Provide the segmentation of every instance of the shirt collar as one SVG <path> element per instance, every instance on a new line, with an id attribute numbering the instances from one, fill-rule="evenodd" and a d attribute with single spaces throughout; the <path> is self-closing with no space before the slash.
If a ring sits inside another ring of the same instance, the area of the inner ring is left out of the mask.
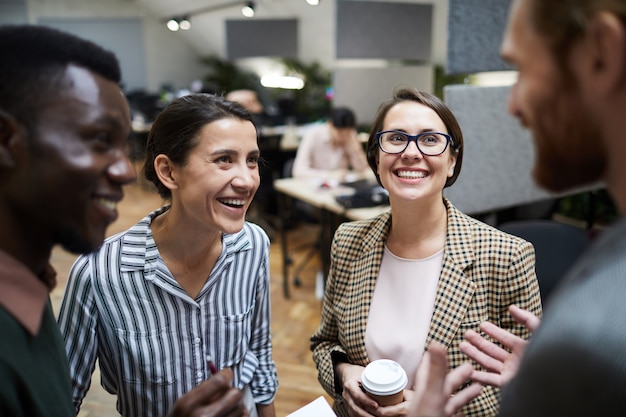
<path id="1" fill-rule="evenodd" d="M 150 225 L 155 218 L 170 208 L 170 206 L 166 205 L 150 213 L 125 233 L 123 246 L 121 252 L 121 262 L 120 267 L 122 271 L 134 271 L 141 270 L 150 271 L 157 267 L 159 256 L 159 252 L 153 237 Z M 222 239 L 224 247 L 222 254 L 229 258 L 238 252 L 252 249 L 252 241 L 245 225 L 242 230 L 234 234 L 223 234 Z M 143 254 L 137 248 L 141 247 L 145 249 Z"/>
<path id="2" fill-rule="evenodd" d="M 49 292 L 56 283 L 56 273 L 51 265 L 47 265 L 46 269 L 39 277 L 23 264 L 5 252 L 0 249 L 0 305 L 6 309 L 15 319 L 33 335 L 36 335 L 39 331 L 45 307 L 49 299 Z"/>
<path id="3" fill-rule="evenodd" d="M 150 213 L 129 229 L 123 232 L 121 252 L 120 268 L 122 272 L 149 270 L 156 268 L 157 262 L 159 257 L 159 253 L 151 231 L 150 225 L 154 218 L 161 214 L 169 209 L 170 205 L 166 205 Z M 114 236 L 104 242 L 106 243 L 111 239 L 119 238 Z"/>

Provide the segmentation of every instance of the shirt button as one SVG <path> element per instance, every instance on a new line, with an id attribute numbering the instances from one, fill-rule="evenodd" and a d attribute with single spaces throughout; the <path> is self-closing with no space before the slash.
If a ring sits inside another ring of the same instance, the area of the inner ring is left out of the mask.
<path id="1" fill-rule="evenodd" d="M 194 340 L 194 341 L 195 344 L 199 344 L 201 341 L 202 340 L 198 337 L 197 336 Z"/>
<path id="2" fill-rule="evenodd" d="M 203 373 L 199 371 L 200 372 L 197 372 L 196 376 L 198 377 L 196 378 L 201 378 L 203 377 Z"/>

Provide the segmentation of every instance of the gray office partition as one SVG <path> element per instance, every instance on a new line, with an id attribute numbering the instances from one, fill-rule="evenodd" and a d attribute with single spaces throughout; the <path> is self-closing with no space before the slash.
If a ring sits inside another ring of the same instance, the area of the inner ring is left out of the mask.
<path id="1" fill-rule="evenodd" d="M 228 59 L 252 57 L 277 57 L 298 58 L 298 19 L 254 19 L 252 20 L 226 20 L 227 53 Z"/>
<path id="2" fill-rule="evenodd" d="M 444 194 L 461 210 L 469 214 L 480 214 L 520 205 L 536 202 L 562 195 L 571 194 L 599 188 L 599 184 L 568 191 L 562 194 L 552 194 L 538 187 L 532 178 L 531 173 L 535 158 L 533 143 L 529 131 L 522 128 L 518 120 L 507 114 L 507 103 L 510 87 L 484 87 L 460 85 L 444 87 L 445 101 L 457 118 L 463 133 L 465 143 L 462 170 L 456 183 L 451 187 L 444 190 Z"/>
<path id="3" fill-rule="evenodd" d="M 519 121 L 507 113 L 507 103 L 511 86 L 493 87 L 470 85 L 454 85 L 444 87 L 444 99 L 458 119 L 464 134 L 465 143 L 463 167 L 457 182 L 443 193 L 463 211 L 470 214 L 488 213 L 512 207 L 530 204 L 557 197 L 600 188 L 600 183 L 572 190 L 561 194 L 549 193 L 535 184 L 531 173 L 535 158 L 533 142 L 529 131 L 521 128 Z M 512 69 L 499 57 L 500 46 L 506 27 L 508 12 L 512 0 L 449 0 L 448 27 L 448 44 L 446 74 L 499 71 Z"/>
<path id="4" fill-rule="evenodd" d="M 446 72 L 450 74 L 489 71 L 506 70 L 511 68 L 499 57 L 499 47 L 506 24 L 508 11 L 511 0 L 449 0 L 448 29 L 448 42 Z"/>
<path id="5" fill-rule="evenodd" d="M 336 57 L 342 59 L 394 59 L 427 62 L 431 60 L 431 49 L 433 4 L 396 3 L 389 1 L 384 2 L 349 0 L 337 0 L 336 21 Z"/>
<path id="6" fill-rule="evenodd" d="M 7 24 L 23 24 L 28 23 L 27 8 L 25 0 L 0 0 L 0 25 Z"/>

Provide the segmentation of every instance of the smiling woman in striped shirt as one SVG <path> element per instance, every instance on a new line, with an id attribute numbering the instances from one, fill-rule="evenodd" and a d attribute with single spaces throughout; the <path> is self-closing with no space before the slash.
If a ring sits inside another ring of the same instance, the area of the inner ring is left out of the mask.
<path id="1" fill-rule="evenodd" d="M 95 360 L 99 360 L 103 388 L 117 396 L 117 408 L 122 416 L 143 417 L 165 416 L 177 399 L 209 377 L 211 373 L 206 358 L 210 356 L 219 369 L 232 369 L 234 386 L 243 390 L 251 416 L 271 417 L 275 415 L 273 401 L 278 386 L 270 336 L 269 276 L 269 239 L 260 227 L 245 221 L 245 214 L 259 185 L 257 134 L 249 113 L 236 104 L 211 95 L 187 95 L 173 102 L 156 118 L 148 138 L 144 174 L 169 204 L 149 214 L 130 229 L 108 239 L 97 252 L 79 258 L 72 267 L 59 319 L 70 362 L 74 402 L 77 412 L 89 387 Z"/>

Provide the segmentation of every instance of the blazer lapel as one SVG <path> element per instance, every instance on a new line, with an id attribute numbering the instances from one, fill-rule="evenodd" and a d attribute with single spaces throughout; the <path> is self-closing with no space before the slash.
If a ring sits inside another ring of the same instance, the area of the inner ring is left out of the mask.
<path id="1" fill-rule="evenodd" d="M 433 314 L 426 342 L 426 347 L 433 339 L 447 346 L 451 343 L 460 326 L 472 299 L 475 288 L 474 282 L 465 276 L 464 271 L 474 261 L 473 242 L 470 225 L 467 219 L 446 200 L 448 215 L 448 226 L 442 271 L 440 276 Z"/>

